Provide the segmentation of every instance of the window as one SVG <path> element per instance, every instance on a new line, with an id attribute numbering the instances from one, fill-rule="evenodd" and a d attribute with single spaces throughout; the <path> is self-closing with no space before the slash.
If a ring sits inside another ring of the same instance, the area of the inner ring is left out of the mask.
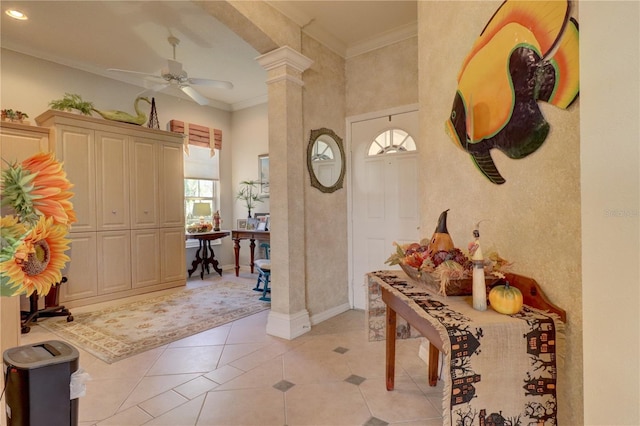
<path id="1" fill-rule="evenodd" d="M 392 153 L 414 151 L 416 150 L 415 140 L 407 133 L 403 130 L 395 128 L 395 129 L 388 130 L 378 135 L 371 144 L 368 151 L 368 156 L 382 155 Z"/>
<path id="2" fill-rule="evenodd" d="M 212 222 L 212 214 L 219 209 L 217 197 L 218 182 L 211 179 L 206 179 L 184 178 L 185 198 L 185 210 L 186 226 L 198 222 L 201 218 L 207 222 Z"/>

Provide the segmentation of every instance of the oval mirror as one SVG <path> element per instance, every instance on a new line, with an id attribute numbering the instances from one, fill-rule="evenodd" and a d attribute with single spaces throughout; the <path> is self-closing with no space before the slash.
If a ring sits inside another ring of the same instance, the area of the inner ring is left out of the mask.
<path id="1" fill-rule="evenodd" d="M 342 139 L 331 130 L 326 128 L 316 129 L 311 131 L 307 152 L 307 165 L 311 180 L 311 185 L 323 192 L 330 193 L 342 188 L 346 168 L 346 164 L 344 150 L 342 143 Z"/>

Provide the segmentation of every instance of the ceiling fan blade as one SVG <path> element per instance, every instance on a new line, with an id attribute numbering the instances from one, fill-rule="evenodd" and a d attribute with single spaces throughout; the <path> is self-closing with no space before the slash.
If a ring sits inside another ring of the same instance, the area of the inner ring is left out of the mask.
<path id="1" fill-rule="evenodd" d="M 155 78 L 163 79 L 162 76 L 156 75 L 157 74 L 152 74 L 141 72 L 134 71 L 130 70 L 126 70 L 110 68 L 106 70 L 112 72 L 117 72 L 130 74 L 134 74 L 148 77 Z"/>
<path id="2" fill-rule="evenodd" d="M 207 99 L 190 86 L 183 85 L 179 87 L 183 92 L 193 99 L 196 102 L 201 105 L 207 105 L 209 104 L 209 100 Z"/>
<path id="3" fill-rule="evenodd" d="M 144 90 L 136 95 L 136 98 L 148 95 L 151 95 L 160 91 L 171 85 L 169 83 L 165 83 L 163 84 L 157 84 L 150 87 L 148 87 Z M 147 86 L 145 83 L 145 87 Z"/>
<path id="4" fill-rule="evenodd" d="M 225 89 L 233 89 L 233 84 L 227 81 L 215 80 L 199 78 L 189 78 L 188 80 L 190 84 L 199 85 L 213 87 Z"/>

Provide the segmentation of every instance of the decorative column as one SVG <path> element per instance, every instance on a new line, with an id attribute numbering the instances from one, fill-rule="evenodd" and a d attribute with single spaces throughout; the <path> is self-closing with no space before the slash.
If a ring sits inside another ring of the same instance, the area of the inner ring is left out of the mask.
<path id="1" fill-rule="evenodd" d="M 311 60 L 288 46 L 284 46 L 256 58 L 260 65 L 267 70 L 270 178 L 270 217 L 272 270 L 271 275 L 271 311 L 268 318 L 267 329 L 268 334 L 287 339 L 292 339 L 310 331 L 309 313 L 306 309 L 306 292 L 304 206 L 305 159 L 306 145 L 303 130 L 302 97 L 302 73 L 312 65 Z"/>

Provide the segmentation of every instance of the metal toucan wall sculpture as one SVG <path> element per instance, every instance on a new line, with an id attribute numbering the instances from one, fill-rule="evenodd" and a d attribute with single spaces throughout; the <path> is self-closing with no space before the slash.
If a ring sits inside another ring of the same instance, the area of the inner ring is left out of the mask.
<path id="1" fill-rule="evenodd" d="M 498 171 L 492 159 L 490 151 L 495 148 L 500 150 L 512 159 L 521 159 L 536 151 L 543 143 L 549 132 L 550 126 L 541 113 L 538 102 L 543 101 L 564 109 L 568 108 L 579 95 L 579 49 L 578 24 L 570 15 L 570 5 L 568 1 L 529 1 L 507 0 L 499 7 L 478 38 L 463 63 L 457 79 L 458 85 L 449 119 L 446 123 L 447 132 L 457 146 L 469 153 L 479 170 L 494 184 L 503 184 L 505 180 Z"/>

